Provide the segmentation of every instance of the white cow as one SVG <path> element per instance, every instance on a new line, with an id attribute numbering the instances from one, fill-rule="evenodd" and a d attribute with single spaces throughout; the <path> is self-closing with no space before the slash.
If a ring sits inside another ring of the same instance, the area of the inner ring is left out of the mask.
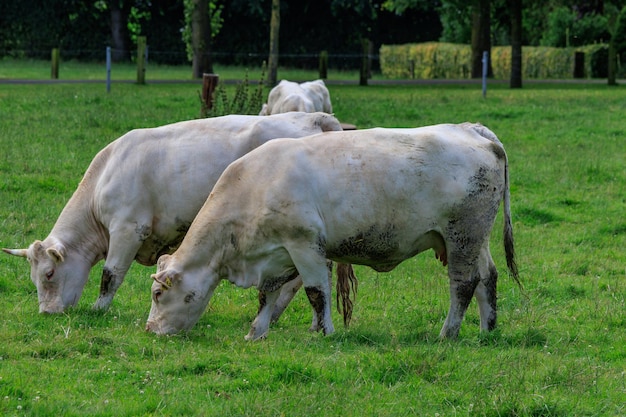
<path id="1" fill-rule="evenodd" d="M 176 248 L 222 172 L 232 161 L 271 139 L 279 137 L 299 137 L 330 130 L 342 130 L 339 123 L 333 116 L 323 113 L 289 113 L 269 117 L 236 115 L 180 122 L 155 128 L 133 130 L 110 144 L 96 155 L 75 192 L 65 207 L 47 238 L 42 241 L 37 240 L 27 249 L 2 249 L 7 253 L 27 258 L 31 266 L 31 279 L 37 288 L 40 312 L 57 313 L 78 302 L 91 269 L 99 260 L 105 259 L 99 296 L 93 308 L 107 309 L 133 260 L 145 265 L 154 265 L 160 255 L 171 252 Z"/>
<path id="2" fill-rule="evenodd" d="M 261 294 L 261 308 L 246 339 L 257 339 L 267 335 L 273 305 L 282 285 L 299 273 L 310 301 L 318 316 L 319 329 L 328 334 L 334 331 L 330 313 L 330 287 L 327 280 L 326 259 L 369 266 L 378 271 L 390 271 L 401 262 L 431 248 L 448 269 L 450 285 L 450 309 L 439 337 L 457 337 L 466 309 L 473 295 L 477 298 L 481 320 L 481 330 L 491 331 L 496 325 L 496 289 L 497 273 L 489 249 L 489 237 L 501 200 L 504 205 L 504 237 L 507 265 L 517 281 L 510 210 L 507 157 L 503 146 L 493 133 L 482 125 L 468 124 L 455 125 L 446 124 L 412 129 L 376 129 L 326 133 L 297 140 L 281 139 L 269 142 L 231 164 L 222 174 L 177 251 L 160 257 L 152 288 L 152 305 L 146 328 L 158 334 L 168 334 L 193 327 L 205 309 L 218 283 L 224 279 L 244 288 L 256 286 Z"/>
<path id="3" fill-rule="evenodd" d="M 320 111 L 328 113 L 332 113 L 332 107 L 329 92 L 323 80 L 319 79 L 314 81 L 299 83 L 283 80 L 270 91 L 267 103 L 263 105 L 260 115 L 269 115 L 294 111 L 313 112 Z"/>

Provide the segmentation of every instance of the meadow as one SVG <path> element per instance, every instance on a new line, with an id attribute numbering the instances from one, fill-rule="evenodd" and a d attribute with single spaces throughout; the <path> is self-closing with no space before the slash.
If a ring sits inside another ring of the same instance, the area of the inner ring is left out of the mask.
<path id="1" fill-rule="evenodd" d="M 390 273 L 377 273 L 365 267 L 355 267 L 360 283 L 351 327 L 343 328 L 340 315 L 333 311 L 336 332 L 329 336 L 308 333 L 311 311 L 304 294 L 298 294 L 266 340 L 252 343 L 243 340 L 258 307 L 256 289 L 243 290 L 224 282 L 218 287 L 205 314 L 194 328 L 180 336 L 158 337 L 143 330 L 150 306 L 151 267 L 133 265 L 108 312 L 100 313 L 90 310 L 98 292 L 102 264 L 95 266 L 78 306 L 61 315 L 38 315 L 37 296 L 25 259 L 0 254 L 0 414 L 10 416 L 336 416 L 626 416 L 626 168 L 624 87 L 610 88 L 600 83 L 527 83 L 522 90 L 511 90 L 504 84 L 491 84 L 486 99 L 476 84 L 434 85 L 371 85 L 367 87 L 329 83 L 335 116 L 358 127 L 408 127 L 438 123 L 478 121 L 492 129 L 505 145 L 509 158 L 515 240 L 523 290 L 508 276 L 502 248 L 502 221 L 500 213 L 492 234 L 491 248 L 499 273 L 499 322 L 495 332 L 480 335 L 476 302 L 471 304 L 457 340 L 437 340 L 449 303 L 447 272 L 429 251 L 407 261 Z M 0 85 L 0 247 L 19 248 L 46 237 L 94 155 L 105 145 L 130 130 L 199 117 L 198 83 L 115 84 L 107 95 L 103 84 Z"/>

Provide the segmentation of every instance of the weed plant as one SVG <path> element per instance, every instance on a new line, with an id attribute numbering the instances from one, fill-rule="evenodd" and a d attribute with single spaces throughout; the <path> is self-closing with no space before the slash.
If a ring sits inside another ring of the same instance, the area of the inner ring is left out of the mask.
<path id="1" fill-rule="evenodd" d="M 265 66 L 264 64 L 259 81 L 252 90 L 248 78 L 247 70 L 242 81 L 237 83 L 231 100 L 229 98 L 224 83 L 218 84 L 209 100 L 209 104 L 204 100 L 200 94 L 201 117 L 216 117 L 231 114 L 258 115 L 262 106 L 264 98 L 264 86 Z"/>
<path id="2" fill-rule="evenodd" d="M 214 416 L 626 416 L 626 217 L 626 156 L 624 142 L 626 103 L 621 87 L 612 89 L 601 84 L 539 84 L 512 91 L 502 85 L 490 86 L 485 100 L 478 85 L 415 85 L 381 86 L 328 85 L 337 117 L 362 129 L 375 126 L 404 127 L 451 122 L 480 121 L 494 131 L 504 143 L 509 157 L 515 239 L 524 292 L 507 276 L 502 246 L 502 219 L 497 219 L 490 246 L 499 272 L 499 324 L 492 334 L 480 335 L 476 303 L 471 304 L 457 341 L 438 341 L 437 336 L 446 316 L 449 297 L 446 271 L 429 251 L 407 261 L 390 273 L 377 273 L 366 267 L 355 267 L 360 283 L 351 327 L 342 329 L 340 315 L 333 313 L 337 333 L 326 337 L 306 332 L 312 315 L 306 297 L 299 293 L 264 341 L 249 343 L 243 340 L 258 307 L 257 293 L 222 282 L 195 328 L 178 336 L 158 337 L 143 330 L 150 306 L 151 268 L 133 264 L 109 311 L 101 313 L 90 310 L 98 292 L 102 263 L 94 267 L 79 306 L 59 315 L 38 315 L 37 297 L 26 260 L 0 254 L 0 414 L 10 416 L 186 416 L 195 415 Z M 130 129 L 159 125 L 197 117 L 197 85 L 183 84 L 114 84 L 109 94 L 98 84 L 34 85 L 0 85 L 0 247 L 24 247 L 47 235 L 96 152 Z M 235 85 L 225 87 L 233 95 Z"/>

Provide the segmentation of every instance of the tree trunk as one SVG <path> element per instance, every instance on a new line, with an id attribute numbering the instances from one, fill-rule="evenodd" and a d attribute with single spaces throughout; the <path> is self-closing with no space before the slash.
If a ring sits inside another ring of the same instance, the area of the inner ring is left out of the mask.
<path id="1" fill-rule="evenodd" d="M 616 45 L 620 18 L 620 12 L 616 7 L 612 6 L 607 8 L 608 20 L 608 27 L 610 35 L 608 53 L 608 77 L 607 81 L 609 86 L 616 86 L 617 82 L 616 78 L 617 72 L 617 49 Z"/>
<path id="2" fill-rule="evenodd" d="M 209 13 L 209 0 L 192 0 L 191 24 L 193 57 L 192 60 L 192 78 L 202 78 L 203 73 L 212 73 L 213 71 L 211 56 L 211 21 Z"/>
<path id="3" fill-rule="evenodd" d="M 277 74 L 279 51 L 279 39 L 280 17 L 280 0 L 272 0 L 271 18 L 270 27 L 270 45 L 268 65 L 268 82 L 271 87 L 277 84 Z"/>
<path id="4" fill-rule="evenodd" d="M 511 26 L 511 67 L 510 88 L 522 88 L 522 0 L 510 0 Z"/>
<path id="5" fill-rule="evenodd" d="M 617 53 L 615 45 L 615 40 L 613 35 L 609 41 L 608 56 L 608 77 L 607 81 L 609 86 L 616 86 L 617 84 L 616 78 L 617 68 Z"/>
<path id="6" fill-rule="evenodd" d="M 129 54 L 129 50 L 127 42 L 128 37 L 127 24 L 127 14 L 121 9 L 119 1 L 112 1 L 108 4 L 110 5 L 111 29 L 111 39 L 112 43 L 111 48 L 113 62 L 119 62 L 127 60 Z"/>
<path id="7" fill-rule="evenodd" d="M 492 78 L 493 74 L 490 53 L 491 49 L 490 30 L 490 18 L 491 0 L 479 0 L 474 2 L 472 14 L 472 70 L 471 74 L 472 78 L 482 78 L 482 58 L 484 50 L 488 52 L 488 76 Z"/>

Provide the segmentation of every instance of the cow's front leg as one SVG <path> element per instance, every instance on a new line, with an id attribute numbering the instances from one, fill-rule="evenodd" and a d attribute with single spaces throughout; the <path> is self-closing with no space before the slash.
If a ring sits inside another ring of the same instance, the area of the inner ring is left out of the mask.
<path id="1" fill-rule="evenodd" d="M 249 332 L 245 337 L 245 340 L 258 340 L 267 337 L 268 332 L 273 310 L 277 299 L 280 294 L 279 290 L 268 292 L 259 290 L 259 310 Z"/>
<path id="2" fill-rule="evenodd" d="M 332 279 L 331 272 L 328 265 L 328 261 L 316 251 L 311 251 L 310 246 L 306 243 L 304 246 L 288 248 L 289 253 L 302 279 L 305 290 L 317 320 L 317 324 L 313 330 L 323 330 L 324 334 L 327 335 L 334 333 L 334 328 L 331 316 L 331 283 Z"/>
<path id="3" fill-rule="evenodd" d="M 109 250 L 105 262 L 101 279 L 100 292 L 98 298 L 92 308 L 102 310 L 108 309 L 113 299 L 116 292 L 121 285 L 127 272 L 143 242 L 149 233 L 142 228 L 132 226 L 120 231 L 111 231 L 109 245 Z"/>
<path id="4" fill-rule="evenodd" d="M 303 285 L 302 279 L 299 276 L 294 279 L 286 283 L 281 289 L 280 295 L 276 303 L 276 305 L 272 314 L 272 323 L 277 322 L 289 303 L 291 302 L 297 292 Z M 322 329 L 319 322 L 317 313 L 313 308 L 312 315 L 312 322 L 309 331 L 314 332 L 318 331 Z M 326 264 L 328 269 L 328 282 L 329 288 L 332 288 L 332 279 L 333 261 L 328 260 Z"/>
<path id="5" fill-rule="evenodd" d="M 331 299 L 330 286 L 323 285 L 323 286 L 305 287 L 306 294 L 313 308 L 315 316 L 317 319 L 317 325 L 315 329 L 312 325 L 310 330 L 315 331 L 323 330 L 324 334 L 327 335 L 334 333 L 334 328 L 331 316 Z"/>

